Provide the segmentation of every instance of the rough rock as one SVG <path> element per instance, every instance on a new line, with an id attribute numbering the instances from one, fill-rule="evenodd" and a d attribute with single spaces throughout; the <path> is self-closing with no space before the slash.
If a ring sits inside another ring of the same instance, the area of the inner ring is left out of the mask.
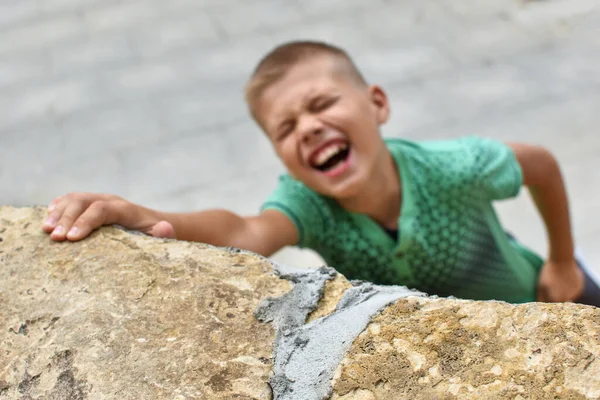
<path id="1" fill-rule="evenodd" d="M 130 234 L 115 228 L 105 228 L 94 233 L 90 239 L 75 243 L 55 243 L 41 231 L 42 210 L 2 208 L 0 212 L 0 375 L 0 399 L 175 399 L 270 399 L 271 393 L 267 381 L 272 367 L 271 356 L 274 334 L 271 326 L 257 321 L 252 314 L 264 296 L 279 296 L 290 290 L 290 283 L 273 275 L 271 265 L 257 256 L 218 249 L 199 244 L 161 240 Z"/>
<path id="2" fill-rule="evenodd" d="M 290 272 L 257 255 L 193 243 L 154 239 L 113 227 L 103 228 L 79 243 L 55 243 L 40 231 L 43 209 L 1 207 L 0 212 L 0 399 L 268 399 L 272 398 L 310 400 L 329 397 L 333 399 L 600 399 L 600 309 L 574 304 L 551 305 L 534 303 L 516 306 L 500 302 L 479 302 L 428 297 L 397 287 L 380 287 L 358 282 L 349 282 L 330 269 Z M 314 365 L 320 366 L 315 380 Z"/>
<path id="3" fill-rule="evenodd" d="M 424 400 L 439 399 L 600 399 L 600 310 L 594 307 L 571 304 L 554 305 L 538 303 L 517 306 L 499 302 L 479 302 L 459 300 L 413 298 L 393 304 L 375 318 L 356 340 L 336 371 L 333 399 L 383 399 L 400 398 Z"/>

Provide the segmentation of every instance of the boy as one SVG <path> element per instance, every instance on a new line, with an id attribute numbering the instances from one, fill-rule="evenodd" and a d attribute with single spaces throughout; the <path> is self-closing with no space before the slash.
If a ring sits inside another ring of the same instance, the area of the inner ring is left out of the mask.
<path id="1" fill-rule="evenodd" d="M 203 242 L 218 246 L 233 246 L 268 256 L 287 245 L 313 248 L 331 265 L 351 279 L 369 280 L 377 283 L 406 285 L 436 295 L 475 299 L 495 299 L 518 303 L 532 301 L 581 301 L 585 286 L 594 287 L 575 261 L 566 194 L 558 164 L 550 153 L 542 148 L 521 144 L 505 144 L 473 137 L 456 140 L 420 144 L 402 140 L 382 140 L 378 127 L 387 121 L 390 111 L 386 93 L 378 85 L 368 85 L 347 54 L 339 48 L 319 42 L 293 42 L 279 46 L 262 59 L 247 84 L 246 99 L 252 116 L 263 130 L 288 171 L 256 217 L 242 217 L 225 210 L 212 210 L 188 214 L 166 213 L 148 209 L 112 195 L 77 193 L 56 198 L 49 207 L 49 216 L 42 227 L 55 240 L 80 240 L 101 225 L 117 224 L 155 236 Z M 516 196 L 522 185 L 528 186 L 547 228 L 551 251 L 546 262 L 519 244 L 502 230 L 492 207 L 492 201 Z"/>

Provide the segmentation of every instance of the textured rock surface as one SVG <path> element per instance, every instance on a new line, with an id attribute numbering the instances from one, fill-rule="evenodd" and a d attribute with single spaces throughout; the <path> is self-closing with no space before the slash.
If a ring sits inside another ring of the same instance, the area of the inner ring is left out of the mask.
<path id="1" fill-rule="evenodd" d="M 272 376 L 275 332 L 271 324 L 259 324 L 254 314 L 267 297 L 279 297 L 290 293 L 293 284 L 275 276 L 273 266 L 258 256 L 183 242 L 159 240 L 106 227 L 80 243 L 54 243 L 40 229 L 42 209 L 0 207 L 0 399 L 270 399 L 273 395 L 268 383 Z M 334 374 L 332 399 L 471 399 L 600 399 L 600 310 L 588 306 L 532 304 L 517 306 L 496 302 L 478 302 L 415 297 L 400 300 L 378 313 L 352 344 Z M 335 320 L 340 299 L 351 285 L 339 275 L 325 284 L 323 298 L 302 329 L 318 326 L 320 318 Z M 339 342 L 324 347 L 322 357 L 328 357 L 329 348 L 339 347 Z M 316 287 L 307 285 L 312 294 Z"/>
<path id="2" fill-rule="evenodd" d="M 377 316 L 355 342 L 338 368 L 333 399 L 382 399 L 401 398 L 427 400 L 438 399 L 600 399 L 600 310 L 592 307 L 573 305 L 528 304 L 516 306 L 498 302 L 479 302 L 441 299 L 423 299 L 414 298 L 393 304 Z"/>
<path id="3" fill-rule="evenodd" d="M 289 291 L 291 284 L 272 275 L 270 264 L 252 255 L 231 253 L 197 244 L 158 240 L 128 233 L 114 228 L 101 229 L 91 239 L 76 243 L 54 243 L 40 230 L 41 210 L 1 208 L 0 213 L 0 357 L 0 398 L 111 399 L 193 398 L 228 399 L 267 399 L 271 396 L 267 381 L 271 368 L 273 333 L 271 325 L 259 323 L 253 316 L 253 311 L 264 296 L 277 296 Z"/>

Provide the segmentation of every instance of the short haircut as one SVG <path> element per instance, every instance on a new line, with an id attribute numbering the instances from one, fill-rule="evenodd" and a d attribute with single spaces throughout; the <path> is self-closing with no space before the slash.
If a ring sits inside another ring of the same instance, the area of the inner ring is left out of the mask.
<path id="1" fill-rule="evenodd" d="M 266 89 L 271 85 L 282 79 L 292 67 L 300 63 L 319 57 L 331 57 L 339 61 L 342 68 L 355 82 L 361 85 L 367 85 L 366 81 L 358 69 L 349 55 L 342 49 L 326 43 L 317 41 L 292 41 L 280 45 L 276 47 L 263 57 L 254 70 L 247 84 L 245 92 L 245 98 L 253 118 L 257 121 L 256 108 L 256 103 Z"/>

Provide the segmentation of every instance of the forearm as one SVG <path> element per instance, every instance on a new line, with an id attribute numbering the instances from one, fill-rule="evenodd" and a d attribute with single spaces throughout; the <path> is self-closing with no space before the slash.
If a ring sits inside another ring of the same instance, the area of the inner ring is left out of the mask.
<path id="1" fill-rule="evenodd" d="M 176 238 L 180 240 L 200 242 L 218 246 L 236 246 L 238 239 L 246 227 L 247 223 L 245 219 L 234 213 L 226 210 L 217 209 L 188 213 L 173 213 L 157 211 L 139 206 L 135 206 L 136 210 L 130 214 L 136 221 L 140 221 L 142 225 L 153 225 L 160 221 L 166 221 L 172 224 L 176 234 Z"/>
<path id="2" fill-rule="evenodd" d="M 555 262 L 563 262 L 572 261 L 574 256 L 574 249 L 568 200 L 564 182 L 559 166 L 552 156 L 549 156 L 544 172 L 545 178 L 541 181 L 529 186 L 530 193 L 543 220 L 546 228 L 549 242 L 549 259 Z"/>
<path id="3" fill-rule="evenodd" d="M 87 193 L 71 193 L 53 200 L 49 207 L 49 214 L 41 228 L 57 241 L 68 240 L 75 241 L 83 239 L 96 229 L 106 225 L 118 224 L 128 229 L 135 230 L 160 238 L 176 238 L 181 240 L 201 242 L 217 246 L 234 247 L 269 256 L 283 247 L 296 244 L 299 238 L 296 226 L 287 216 L 277 210 L 267 210 L 253 217 L 242 217 L 230 211 L 216 209 L 192 213 L 170 213 L 153 210 L 133 203 L 114 195 Z"/>
<path id="4" fill-rule="evenodd" d="M 523 183 L 528 187 L 546 228 L 549 241 L 549 260 L 560 263 L 573 261 L 574 255 L 574 249 L 568 200 L 564 181 L 556 158 L 547 150 L 542 147 L 519 143 L 509 143 L 521 167 L 523 174 Z"/>

